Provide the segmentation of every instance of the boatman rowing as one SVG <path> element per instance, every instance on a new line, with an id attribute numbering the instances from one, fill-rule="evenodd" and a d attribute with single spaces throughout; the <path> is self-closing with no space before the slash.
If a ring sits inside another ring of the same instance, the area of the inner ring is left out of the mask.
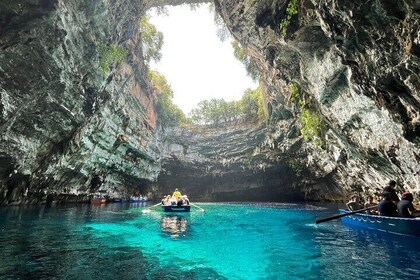
<path id="1" fill-rule="evenodd" d="M 172 197 L 178 200 L 182 197 L 180 196 L 182 196 L 180 191 L 176 188 L 174 192 L 173 193 Z"/>

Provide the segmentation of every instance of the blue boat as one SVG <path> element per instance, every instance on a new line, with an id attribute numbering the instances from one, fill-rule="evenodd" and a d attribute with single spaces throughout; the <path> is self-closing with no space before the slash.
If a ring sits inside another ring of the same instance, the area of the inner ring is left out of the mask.
<path id="1" fill-rule="evenodd" d="M 343 224 L 350 226 L 362 228 L 366 228 L 396 234 L 405 235 L 416 236 L 420 237 L 420 218 L 412 218 L 390 217 L 357 213 L 352 215 L 341 217 L 341 220 Z M 351 212 L 347 210 L 340 209 L 340 214 L 345 214 Z"/>
<path id="2" fill-rule="evenodd" d="M 124 198 L 119 197 L 117 198 L 113 198 L 113 202 L 115 202 L 120 203 L 128 201 Z"/>
<path id="3" fill-rule="evenodd" d="M 190 212 L 190 205 L 183 205 L 177 206 L 179 205 L 173 205 L 167 206 L 163 205 L 162 208 L 164 212 Z"/>

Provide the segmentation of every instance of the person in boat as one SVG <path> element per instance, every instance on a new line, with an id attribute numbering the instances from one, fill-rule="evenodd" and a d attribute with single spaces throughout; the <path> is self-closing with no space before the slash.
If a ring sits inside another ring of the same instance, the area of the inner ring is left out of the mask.
<path id="1" fill-rule="evenodd" d="M 180 197 L 177 201 L 177 206 L 182 206 L 183 205 L 183 201 Z"/>
<path id="2" fill-rule="evenodd" d="M 179 200 L 181 197 L 182 196 L 180 191 L 176 188 L 174 192 L 173 193 L 172 197 L 176 199 L 177 200 Z"/>
<path id="3" fill-rule="evenodd" d="M 413 195 L 409 192 L 404 192 L 402 196 L 400 201 L 398 202 L 397 207 L 398 212 L 398 216 L 408 218 L 414 218 L 416 217 L 415 214 L 417 211 L 414 207 L 413 203 Z"/>
<path id="4" fill-rule="evenodd" d="M 396 217 L 397 215 L 397 205 L 391 200 L 392 194 L 388 192 L 385 192 L 382 194 L 383 198 L 378 205 L 378 210 L 380 215 L 383 216 Z"/>
<path id="5" fill-rule="evenodd" d="M 359 203 L 356 195 L 352 195 L 349 202 L 347 203 L 346 204 L 349 210 L 352 211 L 360 210 L 361 208 L 360 203 Z"/>
<path id="6" fill-rule="evenodd" d="M 373 201 L 373 197 L 370 195 L 368 195 L 367 200 L 367 202 L 365 202 L 364 207 L 365 208 L 367 208 L 372 207 L 376 205 Z M 378 213 L 379 212 L 375 209 L 370 209 L 365 212 L 368 214 L 373 215 L 377 215 Z"/>
<path id="7" fill-rule="evenodd" d="M 187 195 L 183 195 L 185 196 L 182 196 L 183 204 L 185 205 L 189 205 L 190 203 L 188 198 Z"/>
<path id="8" fill-rule="evenodd" d="M 395 204 L 399 202 L 400 200 L 397 193 L 396 192 L 396 181 L 392 180 L 391 179 L 388 183 L 388 185 L 383 189 L 383 193 L 389 193 L 391 199 Z"/>
<path id="9" fill-rule="evenodd" d="M 171 204 L 171 195 L 167 195 L 164 199 L 163 201 L 163 205 L 168 206 L 172 205 Z"/>

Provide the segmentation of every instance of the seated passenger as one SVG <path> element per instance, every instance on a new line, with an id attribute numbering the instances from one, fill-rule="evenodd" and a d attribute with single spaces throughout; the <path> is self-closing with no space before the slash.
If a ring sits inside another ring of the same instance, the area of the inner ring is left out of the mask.
<path id="1" fill-rule="evenodd" d="M 365 208 L 367 208 L 372 207 L 377 205 L 373 202 L 373 198 L 370 194 L 367 199 L 367 202 L 365 202 L 364 207 Z M 378 214 L 378 211 L 375 209 L 368 209 L 370 210 L 366 210 L 366 212 L 367 214 L 376 215 Z"/>
<path id="2" fill-rule="evenodd" d="M 167 195 L 165 198 L 164 203 L 165 206 L 170 206 L 171 204 L 171 195 Z"/>
<path id="3" fill-rule="evenodd" d="M 182 206 L 183 205 L 183 201 L 180 197 L 180 199 L 178 199 L 177 204 L 177 206 Z"/>
<path id="4" fill-rule="evenodd" d="M 398 216 L 408 218 L 415 218 L 415 217 L 414 213 L 418 211 L 414 208 L 413 201 L 413 195 L 410 193 L 408 192 L 404 192 L 401 199 L 398 203 L 397 206 L 398 212 Z"/>
<path id="5" fill-rule="evenodd" d="M 381 201 L 378 205 L 378 209 L 381 216 L 385 216 L 396 217 L 397 215 L 397 205 L 394 203 L 393 202 L 391 198 L 391 193 L 385 192 L 381 195 L 383 195 L 383 199 Z"/>
<path id="6" fill-rule="evenodd" d="M 183 204 L 185 205 L 189 205 L 190 203 L 189 204 L 189 200 L 187 196 L 188 195 L 184 195 L 183 197 L 182 195 L 183 200 Z"/>
<path id="7" fill-rule="evenodd" d="M 356 195 L 352 195 L 350 201 L 346 204 L 349 210 L 352 211 L 360 210 L 361 208 L 359 203 L 358 202 L 357 197 Z"/>
<path id="8" fill-rule="evenodd" d="M 390 181 L 389 181 L 387 186 L 383 189 L 383 193 L 389 193 L 391 201 L 395 202 L 393 203 L 398 203 L 400 200 L 397 193 L 396 192 L 396 181 L 392 180 Z"/>

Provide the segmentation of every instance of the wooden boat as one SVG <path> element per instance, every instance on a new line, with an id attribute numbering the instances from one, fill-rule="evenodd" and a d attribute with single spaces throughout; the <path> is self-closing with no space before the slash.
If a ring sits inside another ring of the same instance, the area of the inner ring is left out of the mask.
<path id="1" fill-rule="evenodd" d="M 166 206 L 168 205 L 162 205 L 162 208 L 164 212 L 190 212 L 190 205 L 179 205 L 181 206 L 176 205 L 172 205 Z"/>
<path id="2" fill-rule="evenodd" d="M 420 237 L 420 218 L 412 218 L 390 217 L 358 213 L 356 214 L 340 217 L 343 224 L 355 227 L 371 229 L 396 234 L 416 236 Z M 340 214 L 344 214 L 349 213 L 349 210 L 340 209 Z"/>
<path id="3" fill-rule="evenodd" d="M 97 196 L 95 196 L 90 199 L 90 204 L 93 204 L 98 205 L 106 203 L 106 198 Z"/>

